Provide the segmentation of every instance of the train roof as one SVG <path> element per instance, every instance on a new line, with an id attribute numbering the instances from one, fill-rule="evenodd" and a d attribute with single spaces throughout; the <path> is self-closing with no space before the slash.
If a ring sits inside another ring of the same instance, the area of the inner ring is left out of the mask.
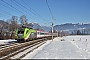
<path id="1" fill-rule="evenodd" d="M 43 30 L 36 30 L 39 31 L 45 31 Z"/>
<path id="2" fill-rule="evenodd" d="M 26 28 L 33 29 L 30 27 L 26 26 L 22 26 L 22 28 Z"/>
<path id="3" fill-rule="evenodd" d="M 46 32 L 43 30 L 37 30 L 35 31 L 40 32 L 48 33 L 50 32 Z"/>

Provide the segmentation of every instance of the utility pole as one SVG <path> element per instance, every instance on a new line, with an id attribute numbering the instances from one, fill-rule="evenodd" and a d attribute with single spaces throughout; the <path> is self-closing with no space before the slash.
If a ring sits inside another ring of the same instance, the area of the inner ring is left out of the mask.
<path id="1" fill-rule="evenodd" d="M 53 15 L 48 4 L 47 0 L 46 1 L 47 5 L 49 10 L 52 17 L 52 41 L 53 39 L 53 31 L 54 27 L 53 29 L 54 24 L 54 20 Z"/>
<path id="2" fill-rule="evenodd" d="M 54 24 L 54 19 L 52 15 L 52 41 L 53 39 L 53 32 L 54 26 L 53 28 Z"/>

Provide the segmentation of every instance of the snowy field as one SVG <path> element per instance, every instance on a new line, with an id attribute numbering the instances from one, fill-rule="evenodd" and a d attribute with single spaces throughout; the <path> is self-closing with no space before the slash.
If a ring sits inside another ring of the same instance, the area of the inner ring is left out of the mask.
<path id="1" fill-rule="evenodd" d="M 35 50 L 31 53 L 30 53 L 23 58 L 24 59 L 88 59 L 89 58 L 90 60 L 90 36 L 89 35 L 85 36 L 78 35 L 80 36 L 67 36 L 62 38 L 58 37 L 56 38 L 52 41 L 53 40 L 47 41 L 48 42 L 37 49 Z"/>
<path id="2" fill-rule="evenodd" d="M 85 36 L 79 35 L 75 35 L 77 36 L 69 36 L 61 37 L 63 38 L 58 37 L 54 39 L 52 40 L 54 41 L 50 40 L 49 40 L 44 44 L 37 49 L 32 52 L 28 54 L 23 58 L 21 59 L 90 59 L 90 35 L 83 35 Z M 16 42 L 16 40 L 12 40 L 11 39 L 7 40 L 0 40 L 0 44 L 8 44 L 14 42 Z"/>

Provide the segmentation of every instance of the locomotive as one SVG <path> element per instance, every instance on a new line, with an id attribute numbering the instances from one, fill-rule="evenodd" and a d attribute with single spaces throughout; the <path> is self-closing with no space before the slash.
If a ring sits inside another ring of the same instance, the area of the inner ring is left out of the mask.
<path id="1" fill-rule="evenodd" d="M 36 39 L 37 35 L 36 32 L 37 31 L 31 28 L 25 27 L 21 28 L 17 28 L 16 31 L 16 38 L 15 38 L 18 42 L 21 41 L 26 41 L 34 39 Z"/>
<path id="2" fill-rule="evenodd" d="M 18 42 L 22 41 L 24 42 L 27 41 L 37 39 L 39 38 L 50 37 L 52 36 L 52 34 L 44 31 L 32 29 L 33 28 L 23 27 L 21 28 L 17 28 L 16 31 L 16 36 L 15 34 L 16 38 L 15 38 Z M 56 35 L 55 33 L 54 36 Z"/>

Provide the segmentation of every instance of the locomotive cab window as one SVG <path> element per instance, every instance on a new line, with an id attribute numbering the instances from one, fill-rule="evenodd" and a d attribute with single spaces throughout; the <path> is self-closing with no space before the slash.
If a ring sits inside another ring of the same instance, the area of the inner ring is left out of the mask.
<path id="1" fill-rule="evenodd" d="M 22 30 L 21 28 L 19 31 L 18 29 L 18 34 L 23 34 L 24 32 L 23 28 Z"/>
<path id="2" fill-rule="evenodd" d="M 29 30 L 27 30 L 26 33 L 27 34 Z"/>

